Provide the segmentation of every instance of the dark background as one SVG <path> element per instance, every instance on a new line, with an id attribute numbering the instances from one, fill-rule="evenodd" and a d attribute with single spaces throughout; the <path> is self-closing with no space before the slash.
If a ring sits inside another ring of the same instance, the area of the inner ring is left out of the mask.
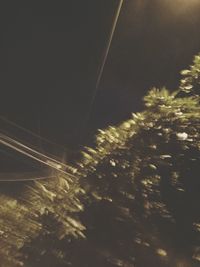
<path id="1" fill-rule="evenodd" d="M 1 6 L 1 35 L 2 39 L 0 52 L 1 56 L 0 83 L 1 92 L 0 103 L 0 114 L 13 121 L 51 140 L 70 148 L 75 149 L 89 140 L 97 129 L 111 124 L 115 124 L 129 117 L 131 113 L 142 110 L 142 98 L 151 86 L 166 86 L 172 90 L 177 88 L 181 70 L 188 66 L 192 61 L 193 55 L 200 51 L 200 5 L 198 1 L 162 0 L 125 0 L 99 88 L 92 110 L 89 114 L 91 102 L 98 70 L 117 6 L 118 0 L 65 0 L 67 1 L 46 2 L 24 1 L 22 5 L 19 1 L 7 2 L 6 6 Z"/>

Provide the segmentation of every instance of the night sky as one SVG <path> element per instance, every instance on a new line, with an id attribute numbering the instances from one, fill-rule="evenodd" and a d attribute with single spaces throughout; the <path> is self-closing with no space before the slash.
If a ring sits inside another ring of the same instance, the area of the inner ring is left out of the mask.
<path id="1" fill-rule="evenodd" d="M 73 148 L 89 140 L 96 129 L 118 123 L 124 119 L 129 118 L 131 113 L 142 110 L 142 98 L 151 86 L 161 87 L 165 85 L 172 90 L 177 88 L 181 70 L 188 66 L 192 61 L 193 56 L 200 51 L 200 3 L 196 0 L 187 1 L 173 0 L 125 0 L 120 16 L 107 62 L 95 101 L 91 111 L 89 122 L 87 119 L 99 67 L 118 3 L 118 0 L 67 0 L 65 1 L 44 2 L 26 1 L 22 2 L 16 1 L 8 6 L 1 6 L 1 52 L 0 86 L 1 90 L 0 105 L 0 114 L 13 121 L 60 144 Z"/>

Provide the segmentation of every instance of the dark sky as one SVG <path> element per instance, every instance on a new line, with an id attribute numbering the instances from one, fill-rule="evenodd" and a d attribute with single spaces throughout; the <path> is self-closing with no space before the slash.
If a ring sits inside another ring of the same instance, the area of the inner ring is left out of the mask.
<path id="1" fill-rule="evenodd" d="M 171 0 L 125 0 L 124 3 L 96 99 L 90 115 L 90 119 L 86 124 L 86 119 L 94 90 L 96 77 L 118 2 L 117 0 L 68 0 L 51 2 L 35 1 L 17 1 L 9 5 L 1 7 L 1 52 L 0 86 L 1 90 L 0 105 L 0 114 L 58 143 L 72 147 L 88 139 L 94 129 L 118 122 L 129 117 L 131 113 L 142 109 L 142 98 L 151 86 L 167 86 L 172 90 L 177 88 L 180 70 L 191 64 L 193 55 L 200 51 L 200 5 L 194 0 L 189 1 Z"/>

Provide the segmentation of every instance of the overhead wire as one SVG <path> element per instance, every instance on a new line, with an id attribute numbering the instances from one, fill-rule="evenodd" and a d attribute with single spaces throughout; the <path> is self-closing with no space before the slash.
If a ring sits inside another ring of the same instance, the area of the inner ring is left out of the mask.
<path id="1" fill-rule="evenodd" d="M 49 167 L 56 170 L 56 171 L 67 175 L 74 178 L 74 175 L 64 170 L 68 168 L 68 165 L 58 161 L 57 160 L 39 152 L 21 143 L 5 135 L 0 133 L 0 143 L 20 153 Z"/>
<path id="2" fill-rule="evenodd" d="M 124 1 L 125 0 L 119 0 L 119 3 L 116 10 L 111 28 L 108 39 L 106 45 L 103 55 L 102 62 L 100 62 L 100 65 L 98 69 L 96 82 L 95 85 L 94 90 L 92 93 L 91 101 L 90 102 L 88 111 L 86 115 L 85 124 L 84 126 L 86 127 L 90 119 L 90 118 L 95 101 L 99 88 L 103 73 L 108 57 L 112 42 L 116 28 L 118 21 L 122 8 Z"/>
<path id="3" fill-rule="evenodd" d="M 75 176 L 64 170 L 62 169 L 64 168 L 68 168 L 69 166 L 60 162 L 55 159 L 37 151 L 27 146 L 4 134 L 0 133 L 0 143 L 9 147 L 20 153 L 41 163 L 56 170 L 73 178 Z M 107 60 L 111 45 L 115 31 L 120 14 L 124 0 L 119 0 L 119 2 L 114 18 L 109 36 L 105 50 L 104 49 L 103 59 L 101 63 L 99 68 L 96 82 L 89 107 L 88 113 L 86 117 L 86 124 L 88 123 L 93 107 L 99 87 L 103 73 L 105 65 Z M 2 116 L 0 116 L 0 119 L 5 121 L 11 125 L 28 133 L 36 137 L 49 143 L 58 146 L 55 143 L 50 141 L 45 138 L 38 135 L 25 128 L 20 126 L 15 123 L 10 121 Z"/>
<path id="4" fill-rule="evenodd" d="M 1 120 L 9 124 L 10 125 L 14 126 L 14 127 L 19 129 L 35 137 L 48 143 L 57 147 L 58 147 L 64 151 L 69 150 L 60 145 L 54 142 L 49 140 L 49 139 L 43 137 L 24 127 L 23 127 L 12 121 L 8 119 L 3 116 L 0 116 L 0 120 Z"/>

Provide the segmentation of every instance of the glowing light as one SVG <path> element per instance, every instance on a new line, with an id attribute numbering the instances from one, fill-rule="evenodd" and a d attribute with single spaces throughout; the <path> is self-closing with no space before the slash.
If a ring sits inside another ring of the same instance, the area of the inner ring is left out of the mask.
<path id="1" fill-rule="evenodd" d="M 39 152 L 24 144 L 4 134 L 0 133 L 0 144 L 2 144 L 24 155 L 45 165 L 57 170 L 58 171 L 71 177 L 74 178 L 74 176 L 70 173 L 64 170 L 68 168 L 68 166 L 44 154 Z"/>
<path id="2" fill-rule="evenodd" d="M 183 140 L 181 141 L 187 140 L 188 136 L 188 134 L 184 132 L 180 133 L 178 133 L 176 134 L 178 139 L 179 140 Z"/>
<path id="3" fill-rule="evenodd" d="M 156 250 L 158 251 L 156 251 L 158 255 L 163 256 L 161 257 L 166 257 L 167 256 L 167 252 L 164 250 L 160 248 L 158 249 Z"/>
<path id="4" fill-rule="evenodd" d="M 47 164 L 51 166 L 56 169 L 62 169 L 62 165 L 59 164 L 54 162 L 54 161 L 47 160 Z"/>
<path id="5" fill-rule="evenodd" d="M 168 9 L 169 7 L 174 14 L 179 15 L 186 13 L 190 11 L 193 11 L 197 6 L 198 4 L 200 8 L 200 1 L 198 0 L 166 0 L 162 0 L 162 4 Z"/>

